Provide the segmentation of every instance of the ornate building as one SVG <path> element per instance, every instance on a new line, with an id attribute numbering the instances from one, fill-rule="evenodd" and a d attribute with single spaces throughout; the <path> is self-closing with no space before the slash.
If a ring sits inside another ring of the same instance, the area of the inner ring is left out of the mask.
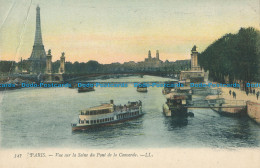
<path id="1" fill-rule="evenodd" d="M 159 64 L 163 62 L 159 59 L 159 50 L 156 50 L 156 57 L 154 58 L 152 58 L 150 49 L 148 52 L 148 58 L 145 58 L 144 62 L 147 63 L 154 63 Z"/>
<path id="2" fill-rule="evenodd" d="M 162 62 L 159 58 L 159 50 L 156 50 L 156 57 L 154 58 L 152 58 L 150 49 L 148 52 L 148 58 L 145 58 L 144 62 L 143 63 L 145 68 L 158 68 L 162 66 L 163 60 Z"/>

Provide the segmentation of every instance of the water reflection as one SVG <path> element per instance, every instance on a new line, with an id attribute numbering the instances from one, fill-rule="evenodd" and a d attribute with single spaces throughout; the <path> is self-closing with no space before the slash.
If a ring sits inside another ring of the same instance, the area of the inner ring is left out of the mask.
<path id="1" fill-rule="evenodd" d="M 259 145 L 259 141 L 257 141 L 257 137 L 255 131 L 260 131 L 258 130 L 252 130 L 251 122 L 249 118 L 247 117 L 243 117 L 245 118 L 233 118 L 234 122 L 228 124 L 228 126 L 222 129 L 222 131 L 218 134 L 220 134 L 228 140 L 230 141 L 234 141 L 235 139 L 239 140 L 243 142 L 248 142 L 246 143 L 241 143 L 240 147 L 247 146 L 252 146 Z"/>
<path id="2" fill-rule="evenodd" d="M 186 118 L 177 118 L 169 117 L 165 117 L 164 123 L 165 125 L 165 127 L 167 127 L 169 131 L 176 129 L 174 128 L 179 128 L 184 127 L 188 125 L 188 119 Z"/>

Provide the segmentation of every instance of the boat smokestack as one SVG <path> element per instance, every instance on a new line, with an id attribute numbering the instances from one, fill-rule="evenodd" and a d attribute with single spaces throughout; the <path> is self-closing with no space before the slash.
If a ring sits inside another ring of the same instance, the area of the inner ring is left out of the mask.
<path id="1" fill-rule="evenodd" d="M 110 100 L 110 104 L 114 104 L 113 100 Z"/>

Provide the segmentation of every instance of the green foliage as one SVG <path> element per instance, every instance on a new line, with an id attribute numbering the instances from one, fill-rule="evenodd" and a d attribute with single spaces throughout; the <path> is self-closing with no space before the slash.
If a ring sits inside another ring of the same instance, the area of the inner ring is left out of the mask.
<path id="1" fill-rule="evenodd" d="M 13 61 L 0 61 L 0 72 L 2 73 L 6 73 L 13 72 L 15 68 L 15 62 Z"/>
<path id="2" fill-rule="evenodd" d="M 23 61 L 18 62 L 18 66 L 20 70 L 24 70 L 29 72 L 31 68 L 31 62 L 27 60 L 23 60 Z"/>
<path id="3" fill-rule="evenodd" d="M 220 82 L 224 82 L 224 76 L 229 76 L 229 81 L 232 82 L 235 80 L 242 80 L 246 82 L 258 81 L 257 77 L 260 75 L 257 72 L 259 61 L 259 54 L 257 51 L 257 45 L 259 42 L 259 31 L 258 31 L 251 27 L 247 28 L 241 28 L 237 34 L 227 34 L 222 37 L 209 46 L 208 46 L 206 50 L 199 54 L 198 59 L 199 59 L 199 63 L 205 70 L 209 70 L 210 74 L 210 78 L 214 80 Z"/>
<path id="4" fill-rule="evenodd" d="M 53 73 L 58 73 L 59 72 L 60 62 L 58 59 L 57 61 L 53 62 L 52 65 L 52 69 Z"/>
<path id="5" fill-rule="evenodd" d="M 73 63 L 69 62 L 66 62 L 65 66 L 66 72 L 67 73 L 77 74 L 84 73 L 94 73 L 99 72 L 102 66 L 101 64 L 100 64 L 96 61 L 91 60 L 86 63 L 81 63 L 77 62 L 77 61 Z M 59 65 L 56 66 L 59 68 Z"/>

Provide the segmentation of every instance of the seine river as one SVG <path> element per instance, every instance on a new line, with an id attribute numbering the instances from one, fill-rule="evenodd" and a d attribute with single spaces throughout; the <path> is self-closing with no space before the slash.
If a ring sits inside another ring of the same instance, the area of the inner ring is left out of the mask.
<path id="1" fill-rule="evenodd" d="M 75 148 L 144 148 L 151 147 L 155 148 L 178 147 L 202 147 L 223 148 L 246 147 L 260 147 L 260 127 L 248 118 L 234 118 L 221 116 L 217 113 L 209 109 L 201 109 L 191 110 L 195 115 L 195 117 L 180 121 L 165 117 L 162 112 L 162 105 L 166 100 L 162 92 L 162 88 L 153 88 L 149 87 L 147 93 L 138 93 L 132 84 L 130 84 L 126 88 L 104 88 L 96 87 L 94 92 L 78 93 L 77 89 L 61 88 L 31 88 L 21 89 L 4 92 L 0 92 L 2 99 L 0 106 L 1 118 L 1 148 L 38 148 L 42 147 Z M 129 101 L 141 100 L 143 103 L 143 110 L 146 114 L 140 118 L 133 120 L 108 126 L 82 132 L 71 132 L 71 123 L 77 121 L 79 110 L 109 102 L 112 98 L 115 104 L 125 104 Z M 168 81 L 167 78 L 144 76 L 143 78 L 137 77 L 127 77 L 115 79 L 99 80 L 103 82 L 159 81 Z"/>

